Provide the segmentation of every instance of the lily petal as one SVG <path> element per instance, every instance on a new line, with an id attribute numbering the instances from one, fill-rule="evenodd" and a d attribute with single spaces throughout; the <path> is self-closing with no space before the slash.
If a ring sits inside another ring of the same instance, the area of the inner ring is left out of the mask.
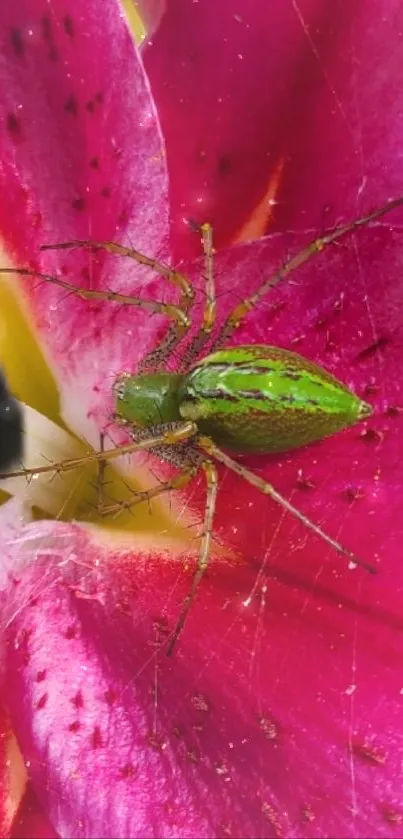
<path id="1" fill-rule="evenodd" d="M 262 3 L 257 0 L 240 0 L 235 7 L 231 1 L 196 3 L 182 0 L 169 4 L 159 26 L 142 52 L 166 138 L 173 215 L 173 246 L 176 257 L 194 255 L 196 246 L 189 230 L 189 220 L 213 223 L 219 248 L 234 240 L 257 238 L 266 230 L 315 230 L 360 213 L 402 190 L 400 166 L 402 92 L 399 83 L 402 66 L 399 0 L 343 4 L 329 4 L 320 0 L 294 0 L 288 3 Z"/>
<path id="2" fill-rule="evenodd" d="M 46 0 L 22 0 L 0 10 L 0 26 L 2 33 L 2 80 L 0 149 L 2 163 L 0 173 L 3 199 L 0 211 L 0 230 L 18 266 L 34 259 L 33 267 L 50 272 L 64 267 L 58 252 L 39 255 L 39 245 L 70 239 L 116 239 L 128 245 L 133 239 L 141 250 L 164 255 L 167 232 L 167 191 L 163 144 L 146 77 L 129 34 L 118 0 L 109 1 L 100 21 L 98 4 L 92 0 L 56 0 L 50 8 Z M 107 354 L 101 338 L 109 326 L 99 318 L 86 323 L 87 346 L 92 360 L 84 353 L 72 363 L 75 333 L 71 332 L 69 344 L 59 356 L 53 352 L 50 358 L 65 386 L 63 413 L 68 422 L 77 411 L 77 391 L 71 389 L 78 380 L 83 392 L 96 403 L 94 383 L 87 380 L 95 358 L 99 358 L 100 388 L 105 380 L 106 356 L 115 370 L 122 369 L 122 348 L 108 346 Z M 106 284 L 113 284 L 115 270 L 108 259 L 93 260 L 87 252 L 77 251 L 69 258 L 70 277 L 97 288 L 101 271 Z M 54 333 L 53 307 L 54 289 L 44 288 L 36 292 L 26 279 L 35 320 L 46 346 Z M 119 265 L 118 289 L 122 292 L 133 273 L 133 264 Z M 127 336 L 126 349 L 135 342 L 136 326 L 132 318 L 132 329 Z M 143 274 L 134 266 L 137 284 L 141 285 Z M 81 308 L 82 327 L 86 319 Z"/>
<path id="3" fill-rule="evenodd" d="M 366 586 L 362 585 L 355 610 L 334 595 L 327 600 L 273 578 L 257 588 L 250 604 L 245 604 L 256 577 L 249 569 L 214 568 L 189 618 L 189 624 L 171 661 L 164 656 L 164 643 L 174 618 L 176 597 L 184 593 L 174 565 L 138 545 L 132 552 L 106 548 L 79 526 L 45 523 L 25 529 L 23 550 L 8 546 L 6 561 L 14 583 L 5 583 L 7 631 L 7 677 L 12 695 L 12 721 L 42 805 L 61 836 L 178 836 L 245 835 L 306 837 L 366 835 L 389 837 L 392 823 L 399 820 L 403 806 L 399 776 L 402 742 L 399 723 L 402 703 L 400 668 L 402 640 L 387 623 L 378 623 L 375 638 L 373 616 L 365 610 Z"/>

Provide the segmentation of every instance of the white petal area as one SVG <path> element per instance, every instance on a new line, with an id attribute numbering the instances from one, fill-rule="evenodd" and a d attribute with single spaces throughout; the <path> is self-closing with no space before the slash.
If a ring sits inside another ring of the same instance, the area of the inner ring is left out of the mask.
<path id="1" fill-rule="evenodd" d="M 17 477 L 10 477 L 0 480 L 0 489 L 18 498 L 26 508 L 38 507 L 50 515 L 59 516 L 75 489 L 80 478 L 80 470 L 65 473 L 50 468 L 49 472 L 26 475 L 24 471 L 47 466 L 51 467 L 66 460 L 82 456 L 85 452 L 84 444 L 68 432 L 28 405 L 23 405 L 25 438 L 24 443 L 24 457 L 21 466 L 21 474 Z M 18 463 L 12 471 L 19 471 Z"/>

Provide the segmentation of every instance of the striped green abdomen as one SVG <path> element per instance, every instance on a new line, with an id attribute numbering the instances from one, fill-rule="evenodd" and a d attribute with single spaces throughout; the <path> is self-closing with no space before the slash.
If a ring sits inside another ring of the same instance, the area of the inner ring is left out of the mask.
<path id="1" fill-rule="evenodd" d="M 264 345 L 251 345 L 229 348 L 213 353 L 196 364 L 184 378 L 179 391 L 180 414 L 183 418 L 195 420 L 201 432 L 212 437 L 216 443 L 235 451 L 262 453 L 278 452 L 302 446 L 331 435 L 371 414 L 371 408 L 324 369 L 293 352 Z"/>

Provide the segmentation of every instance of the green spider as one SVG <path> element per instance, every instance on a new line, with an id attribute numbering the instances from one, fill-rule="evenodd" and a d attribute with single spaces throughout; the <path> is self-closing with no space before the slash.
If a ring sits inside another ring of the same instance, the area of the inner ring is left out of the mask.
<path id="1" fill-rule="evenodd" d="M 178 305 L 146 300 L 109 291 L 95 291 L 77 287 L 61 279 L 23 269 L 2 269 L 14 273 L 39 277 L 87 300 L 111 300 L 169 316 L 173 322 L 160 342 L 143 360 L 136 375 L 122 373 L 114 383 L 116 421 L 129 425 L 133 443 L 54 465 L 25 471 L 21 474 L 34 474 L 51 470 L 68 471 L 95 459 L 102 469 L 108 460 L 125 453 L 147 449 L 179 470 L 172 478 L 141 494 L 141 498 L 102 507 L 102 514 L 112 514 L 145 498 L 149 499 L 169 490 L 183 488 L 202 470 L 206 480 L 206 502 L 199 560 L 192 583 L 167 647 L 167 655 L 171 655 L 209 561 L 214 516 L 218 486 L 217 461 L 278 503 L 339 553 L 374 574 L 375 568 L 361 560 L 297 509 L 270 484 L 242 465 L 227 452 L 266 454 L 291 450 L 322 439 L 369 416 L 373 409 L 322 368 L 291 351 L 266 345 L 225 346 L 235 330 L 269 290 L 324 247 L 403 204 L 403 196 L 361 218 L 334 230 L 314 241 L 287 262 L 250 297 L 238 304 L 228 316 L 206 355 L 200 354 L 211 337 L 216 318 L 216 301 L 213 268 L 212 227 L 205 223 L 201 228 L 205 265 L 205 300 L 202 324 L 183 354 L 178 372 L 165 370 L 167 359 L 189 331 L 195 294 L 192 285 L 184 275 L 132 249 L 111 242 L 73 241 L 43 246 L 43 250 L 77 248 L 107 251 L 130 258 L 162 275 L 181 291 Z M 6 475 L 20 475 L 21 471 Z"/>

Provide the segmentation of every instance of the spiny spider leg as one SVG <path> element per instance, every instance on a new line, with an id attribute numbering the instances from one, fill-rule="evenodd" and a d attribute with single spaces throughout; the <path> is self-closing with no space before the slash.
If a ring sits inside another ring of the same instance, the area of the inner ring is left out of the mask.
<path id="1" fill-rule="evenodd" d="M 109 505 L 102 505 L 99 510 L 101 516 L 108 516 L 117 514 L 124 509 L 130 509 L 134 506 L 144 501 L 150 500 L 168 491 L 172 490 L 183 489 L 196 475 L 198 468 L 191 468 L 188 470 L 184 470 L 174 476 L 169 480 L 163 482 L 149 490 L 141 491 L 134 493 L 132 498 L 124 501 Z"/>
<path id="2" fill-rule="evenodd" d="M 331 537 L 310 519 L 303 514 L 285 498 L 270 484 L 226 454 L 213 443 L 211 439 L 200 435 L 196 439 L 196 444 L 209 455 L 216 459 L 260 491 L 270 497 L 301 522 L 308 528 L 314 532 L 335 550 L 346 557 L 356 565 L 361 567 L 371 574 L 376 574 L 377 572 L 375 567 L 358 559 L 352 552 L 347 549 L 339 542 Z"/>
<path id="3" fill-rule="evenodd" d="M 180 615 L 169 643 L 166 652 L 167 656 L 171 655 L 185 622 L 199 585 L 208 565 L 210 553 L 213 519 L 215 510 L 218 485 L 218 476 L 216 467 L 211 461 L 206 459 L 202 464 L 206 479 L 207 487 L 207 491 L 202 541 L 198 564 L 189 592 L 183 604 Z"/>
<path id="4" fill-rule="evenodd" d="M 180 290 L 180 298 L 176 309 L 181 311 L 183 316 L 182 321 L 175 317 L 175 323 L 170 326 L 159 343 L 143 360 L 139 366 L 138 372 L 141 373 L 163 365 L 164 361 L 170 354 L 172 350 L 184 336 L 191 324 L 191 320 L 187 316 L 192 307 L 195 295 L 193 287 L 186 276 L 153 258 L 149 257 L 133 248 L 126 247 L 113 242 L 105 242 L 74 240 L 58 244 L 42 246 L 41 250 L 66 249 L 80 247 L 95 250 L 102 250 L 130 258 L 140 264 L 148 267 L 165 278 Z M 170 313 L 165 310 L 165 315 Z"/>
<path id="5" fill-rule="evenodd" d="M 142 253 L 133 248 L 126 247 L 116 243 L 107 241 L 79 240 L 73 240 L 61 243 L 44 245 L 39 249 L 43 251 L 82 248 L 92 250 L 102 250 L 132 259 L 139 264 L 146 266 L 167 279 L 174 285 L 179 288 L 184 297 L 192 301 L 194 296 L 193 288 L 186 276 L 153 258 Z"/>
<path id="6" fill-rule="evenodd" d="M 297 268 L 306 262 L 313 256 L 321 252 L 324 248 L 353 231 L 370 223 L 403 204 L 403 197 L 400 197 L 362 217 L 333 230 L 312 242 L 283 265 L 279 270 L 266 280 L 262 284 L 254 294 L 246 298 L 233 309 L 227 317 L 219 334 L 213 343 L 212 350 L 222 347 L 228 340 L 232 334 L 240 325 L 251 310 L 255 308 L 268 291 L 275 286 Z"/>
<path id="7" fill-rule="evenodd" d="M 125 305 L 131 305 L 147 311 L 166 315 L 176 321 L 177 334 L 181 335 L 187 330 L 190 324 L 189 318 L 178 306 L 151 300 L 146 300 L 132 296 L 125 295 L 114 291 L 102 291 L 86 289 L 75 285 L 59 278 L 51 275 L 34 271 L 29 269 L 19 268 L 0 268 L 0 273 L 14 274 L 33 277 L 57 286 L 78 297 L 85 300 L 113 301 Z"/>
<path id="8" fill-rule="evenodd" d="M 213 328 L 216 320 L 217 305 L 215 289 L 213 258 L 214 251 L 213 244 L 213 230 L 210 224 L 206 223 L 201 226 L 201 239 L 203 247 L 205 271 L 205 300 L 202 324 L 196 335 L 194 336 L 181 361 L 180 371 L 187 370 L 198 356 L 201 350 L 210 337 Z"/>
<path id="9" fill-rule="evenodd" d="M 104 459 L 98 461 L 98 466 L 97 483 L 96 487 L 97 491 L 97 508 L 100 509 L 102 508 L 104 504 L 103 500 L 104 492 L 104 485 L 105 473 L 107 466 L 107 461 Z M 104 443 L 105 441 L 105 435 L 102 431 L 100 434 L 100 453 L 105 451 Z"/>
<path id="10" fill-rule="evenodd" d="M 121 456 L 143 450 L 147 450 L 156 446 L 170 446 L 185 442 L 194 436 L 198 432 L 195 423 L 188 421 L 183 421 L 174 428 L 164 432 L 157 436 L 151 436 L 137 442 L 115 447 L 107 451 L 93 452 L 78 458 L 68 459 L 55 464 L 27 468 L 8 472 L 0 474 L 0 479 L 6 479 L 16 477 L 28 477 L 46 473 L 64 473 L 87 465 L 94 462 L 105 462 Z"/>

